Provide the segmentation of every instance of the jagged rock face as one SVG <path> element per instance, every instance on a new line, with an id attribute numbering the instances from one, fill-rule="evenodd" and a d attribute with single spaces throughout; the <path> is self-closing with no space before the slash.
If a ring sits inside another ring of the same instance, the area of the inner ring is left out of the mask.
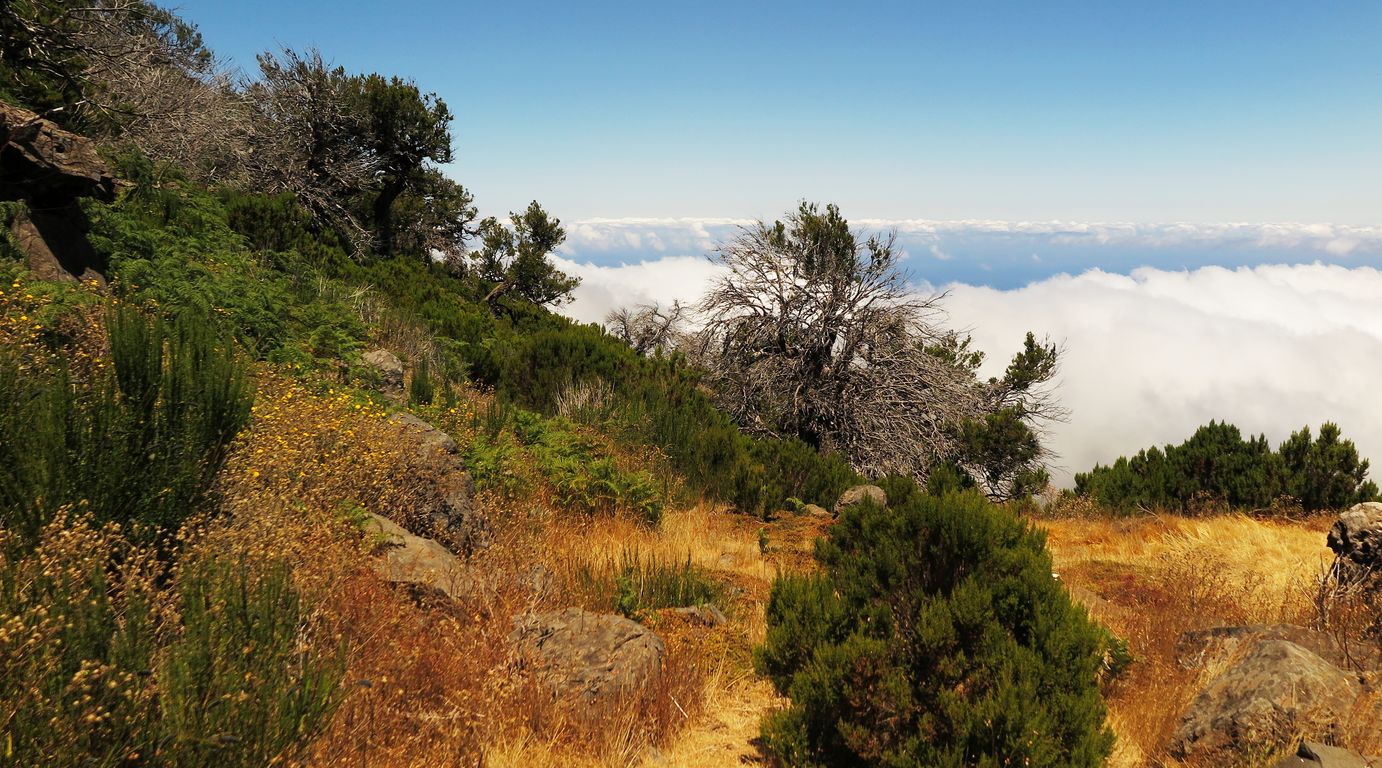
<path id="1" fill-rule="evenodd" d="M 1328 533 L 1327 544 L 1339 556 L 1340 564 L 1353 572 L 1352 576 L 1371 575 L 1375 578 L 1382 579 L 1382 502 L 1366 502 L 1355 505 L 1341 514 Z"/>
<path id="2" fill-rule="evenodd" d="M 523 615 L 516 618 L 509 639 L 524 660 L 534 664 L 539 673 L 553 688 L 559 699 L 589 703 L 616 701 L 650 695 L 660 681 L 666 649 L 661 639 L 642 625 L 617 615 L 592 613 L 578 608 L 569 608 L 564 611 Z"/>
<path id="3" fill-rule="evenodd" d="M 834 516 L 839 516 L 844 510 L 861 503 L 867 499 L 880 506 L 886 506 L 888 502 L 886 493 L 879 487 L 875 485 L 858 485 L 847 490 L 837 501 L 833 509 Z"/>
<path id="4" fill-rule="evenodd" d="M 109 202 L 114 199 L 115 179 L 90 140 L 67 131 L 27 110 L 0 103 L 0 183 L 0 199 L 30 201 L 35 208 L 64 207 L 77 197 L 90 196 Z"/>
<path id="5" fill-rule="evenodd" d="M 1229 764 L 1231 756 L 1264 746 L 1277 746 L 1299 733 L 1309 733 L 1316 736 L 1334 736 L 1362 692 L 1356 676 L 1343 671 L 1316 654 L 1286 639 L 1267 637 L 1253 645 L 1199 693 L 1183 717 L 1170 746 L 1175 757 L 1202 761 L 1206 764 Z"/>
<path id="6" fill-rule="evenodd" d="M 36 276 L 48 280 L 103 280 L 103 266 L 86 238 L 87 222 L 77 200 L 85 195 L 107 201 L 114 199 L 114 179 L 90 140 L 61 129 L 32 112 L 0 103 L 0 200 L 24 200 L 30 211 L 16 217 L 11 224 L 12 236 Z"/>

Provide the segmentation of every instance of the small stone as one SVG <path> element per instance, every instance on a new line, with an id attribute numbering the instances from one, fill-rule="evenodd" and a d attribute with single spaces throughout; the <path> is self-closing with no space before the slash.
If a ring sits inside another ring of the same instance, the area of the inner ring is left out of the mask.
<path id="1" fill-rule="evenodd" d="M 833 510 L 835 516 L 839 516 L 844 510 L 868 500 L 879 506 L 886 507 L 888 502 L 886 493 L 879 487 L 875 485 L 857 485 L 844 492 L 836 503 Z"/>

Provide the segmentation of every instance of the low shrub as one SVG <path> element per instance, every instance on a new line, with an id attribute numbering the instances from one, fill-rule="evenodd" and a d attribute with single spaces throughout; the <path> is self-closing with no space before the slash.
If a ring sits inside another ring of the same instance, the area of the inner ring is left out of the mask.
<path id="1" fill-rule="evenodd" d="M 170 570 L 154 548 L 131 543 L 113 522 L 97 528 L 88 516 L 72 517 L 62 512 L 46 525 L 32 546 L 0 532 L 0 683 L 0 722 L 4 722 L 4 763 L 16 765 L 165 766 L 262 766 L 291 758 L 317 732 L 337 702 L 344 657 L 311 636 L 309 607 L 294 587 L 283 564 L 203 558 Z"/>
<path id="2" fill-rule="evenodd" d="M 184 566 L 177 585 L 177 605 L 181 618 L 178 636 L 165 651 L 159 670 L 159 703 L 167 764 L 182 766 L 263 766 L 282 761 L 305 746 L 337 704 L 344 670 L 344 653 L 332 653 L 328 642 L 307 642 L 311 633 L 309 612 L 283 563 L 246 564 L 212 557 Z"/>
<path id="3" fill-rule="evenodd" d="M 784 576 L 775 581 L 767 611 L 768 632 L 765 644 L 755 652 L 756 665 L 792 705 L 764 721 L 763 736 L 770 749 L 787 765 L 967 766 L 971 765 L 1100 766 L 1113 745 L 1097 683 L 1104 666 L 1109 637 L 1073 603 L 1052 574 L 1042 535 L 975 493 L 897 498 L 887 510 L 866 503 L 848 509 L 817 548 L 820 574 Z"/>

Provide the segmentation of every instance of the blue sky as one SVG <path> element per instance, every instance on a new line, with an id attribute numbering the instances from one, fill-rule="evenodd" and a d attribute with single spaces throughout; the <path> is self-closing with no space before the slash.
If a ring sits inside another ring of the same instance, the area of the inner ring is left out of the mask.
<path id="1" fill-rule="evenodd" d="M 1382 205 L 1382 6 L 1375 2 L 1066 2 L 838 3 L 488 2 L 294 2 L 186 0 L 179 5 L 217 51 L 252 71 L 254 53 L 267 48 L 315 46 L 347 69 L 403 75 L 440 94 L 457 113 L 455 177 L 475 192 L 485 212 L 503 213 L 536 198 L 561 218 L 656 216 L 771 217 L 803 198 L 837 201 L 848 217 L 1161 222 L 1282 221 L 1376 224 Z"/>

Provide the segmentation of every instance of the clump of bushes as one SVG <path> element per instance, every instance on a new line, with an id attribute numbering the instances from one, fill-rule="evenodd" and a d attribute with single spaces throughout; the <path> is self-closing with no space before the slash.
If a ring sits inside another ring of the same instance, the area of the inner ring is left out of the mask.
<path id="1" fill-rule="evenodd" d="M 1219 509 L 1264 510 L 1283 508 L 1282 498 L 1292 502 L 1305 512 L 1344 508 L 1355 503 L 1379 498 L 1378 486 L 1367 478 L 1369 461 L 1361 459 L 1353 442 L 1342 438 L 1339 426 L 1326 422 L 1315 437 L 1308 426 L 1294 433 L 1274 451 L 1264 436 L 1244 438 L 1238 428 L 1228 423 L 1210 422 L 1182 444 L 1153 447 L 1076 476 L 1075 494 L 1092 499 L 1104 507 L 1125 513 L 1140 509 L 1174 509 L 1185 513 Z"/>
<path id="2" fill-rule="evenodd" d="M 556 504 L 565 509 L 590 514 L 626 514 L 654 526 L 661 520 L 668 490 L 647 471 L 621 468 L 606 440 L 560 417 L 550 418 L 501 402 L 476 411 L 471 423 L 475 433 L 467 450 L 467 464 L 478 486 L 510 497 L 519 494 L 525 486 L 524 476 L 551 486 Z"/>
<path id="3" fill-rule="evenodd" d="M 754 659 L 792 706 L 764 721 L 763 739 L 786 765 L 965 766 L 969 765 L 1100 766 L 1113 745 L 1097 683 L 1110 647 L 1109 636 L 1073 604 L 1052 574 L 1042 534 L 973 492 L 932 497 L 891 484 L 892 508 L 862 504 L 847 510 L 818 547 L 819 574 L 782 576 L 775 582 L 767 611 L 768 635 Z"/>

